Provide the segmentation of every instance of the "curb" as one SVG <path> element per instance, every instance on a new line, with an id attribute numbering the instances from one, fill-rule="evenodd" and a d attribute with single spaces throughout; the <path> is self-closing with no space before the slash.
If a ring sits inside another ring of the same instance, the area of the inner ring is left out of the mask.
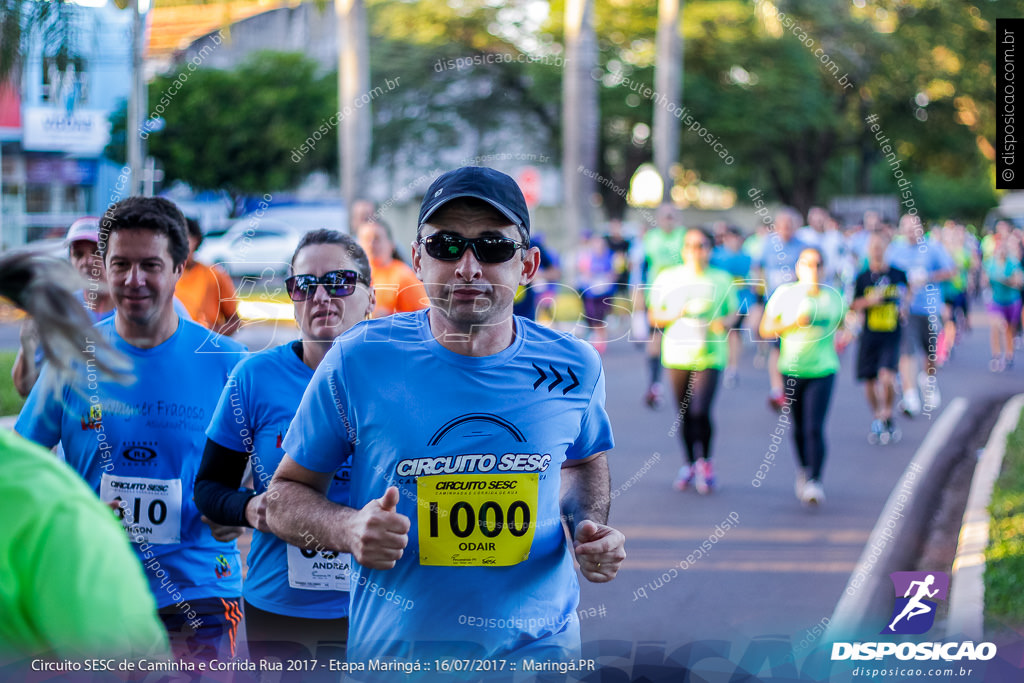
<path id="1" fill-rule="evenodd" d="M 841 596 L 837 603 L 825 636 L 826 641 L 850 640 L 865 630 L 877 630 L 879 621 L 884 621 L 889 615 L 892 593 L 889 574 L 905 567 L 912 557 L 913 548 L 906 548 L 898 541 L 902 538 L 918 536 L 924 528 L 932 511 L 929 496 L 913 495 L 918 490 L 932 491 L 940 482 L 945 468 L 936 465 L 940 453 L 951 439 L 955 429 L 967 410 L 968 402 L 964 397 L 957 397 L 948 404 L 929 431 L 891 492 Z M 884 613 L 878 605 L 885 605 Z"/>
<path id="2" fill-rule="evenodd" d="M 1000 472 L 1005 452 L 1007 435 L 1017 426 L 1024 404 L 1024 394 L 1017 394 L 1004 405 L 983 450 L 974 473 L 964 514 L 952 571 L 946 630 L 947 637 L 960 636 L 976 641 L 982 640 L 984 635 L 984 593 L 985 551 L 988 545 L 990 517 L 988 509 L 994 484 Z"/>

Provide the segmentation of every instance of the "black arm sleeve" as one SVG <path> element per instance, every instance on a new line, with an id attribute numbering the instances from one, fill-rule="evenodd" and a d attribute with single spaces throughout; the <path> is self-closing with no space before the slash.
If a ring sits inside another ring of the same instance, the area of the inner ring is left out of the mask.
<path id="1" fill-rule="evenodd" d="M 194 487 L 194 500 L 201 513 L 218 524 L 233 526 L 250 526 L 245 519 L 245 507 L 249 500 L 256 495 L 251 489 L 240 490 L 239 485 L 243 477 L 248 461 L 247 453 L 226 448 L 207 438 L 206 444 Z"/>

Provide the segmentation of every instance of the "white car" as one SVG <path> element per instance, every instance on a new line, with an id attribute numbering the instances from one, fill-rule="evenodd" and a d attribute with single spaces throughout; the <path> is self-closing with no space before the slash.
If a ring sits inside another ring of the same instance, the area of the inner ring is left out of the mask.
<path id="1" fill-rule="evenodd" d="M 287 273 L 292 255 L 302 236 L 315 229 L 325 228 L 348 232 L 347 215 L 341 205 L 288 205 L 271 207 L 239 218 L 222 235 L 205 239 L 196 254 L 196 260 L 211 265 L 221 265 L 232 277 L 255 276 L 283 276 Z"/>

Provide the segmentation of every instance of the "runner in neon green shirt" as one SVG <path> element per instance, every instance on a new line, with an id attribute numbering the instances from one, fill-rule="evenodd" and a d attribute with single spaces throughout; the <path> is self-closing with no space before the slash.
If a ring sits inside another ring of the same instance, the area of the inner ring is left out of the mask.
<path id="1" fill-rule="evenodd" d="M 3 476 L 0 480 L 0 615 L 0 662 L 38 655 L 77 659 L 97 657 L 160 657 L 168 653 L 167 635 L 156 613 L 156 603 L 142 574 L 142 568 L 112 510 L 103 504 L 76 474 L 46 450 L 4 429 L 0 434 L 0 460 Z"/>
<path id="2" fill-rule="evenodd" d="M 661 272 L 668 268 L 682 264 L 682 250 L 686 230 L 679 225 L 679 218 L 675 207 L 670 203 L 664 203 L 658 208 L 657 215 L 658 227 L 649 229 L 644 233 L 642 241 L 645 258 L 643 280 L 645 285 L 653 283 Z M 661 405 L 663 391 L 661 383 L 662 364 L 660 356 L 662 343 L 660 329 L 652 325 L 647 347 L 647 358 L 650 381 L 644 397 L 645 403 L 653 410 Z M 643 298 L 638 297 L 633 300 L 635 305 L 642 303 L 649 307 L 650 303 L 649 291 L 645 289 Z"/>
<path id="3" fill-rule="evenodd" d="M 820 283 L 822 260 L 820 251 L 810 247 L 801 252 L 796 265 L 797 282 L 780 286 L 767 302 L 760 329 L 761 335 L 767 339 L 781 338 L 781 346 L 778 367 L 783 376 L 785 400 L 781 408 L 780 423 L 788 423 L 792 413 L 792 429 L 798 462 L 795 494 L 806 505 L 818 505 L 824 501 L 821 477 L 826 454 L 824 427 L 835 375 L 840 365 L 833 338 L 845 315 L 846 307 L 840 292 Z"/>
<path id="4" fill-rule="evenodd" d="M 681 415 L 681 436 L 688 461 L 679 471 L 674 487 L 683 491 L 693 483 L 700 494 L 707 494 L 714 485 L 710 446 L 713 429 L 710 412 L 720 373 L 726 367 L 728 356 L 727 336 L 738 308 L 738 298 L 731 276 L 726 272 L 708 265 L 712 243 L 711 237 L 700 230 L 692 229 L 685 233 L 682 265 L 666 269 L 657 277 L 652 288 L 649 315 L 653 326 L 664 329 L 662 344 L 662 362 L 669 372 Z"/>

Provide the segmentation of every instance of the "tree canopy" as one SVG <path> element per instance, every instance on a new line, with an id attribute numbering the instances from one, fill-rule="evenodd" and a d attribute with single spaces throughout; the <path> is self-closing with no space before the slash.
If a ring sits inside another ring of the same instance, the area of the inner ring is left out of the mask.
<path id="1" fill-rule="evenodd" d="M 1022 0 L 950 3 L 939 0 L 757 0 L 689 0 L 681 17 L 684 48 L 681 102 L 668 102 L 654 91 L 656 3 L 627 0 L 596 1 L 600 135 L 597 173 L 611 182 L 598 185 L 606 212 L 620 216 L 625 207 L 624 189 L 639 166 L 652 160 L 652 108 L 671 107 L 683 125 L 679 156 L 688 176 L 737 188 L 740 195 L 753 186 L 804 211 L 837 195 L 896 192 L 895 179 L 881 139 L 885 138 L 914 186 L 919 210 L 927 216 L 979 215 L 992 203 L 995 124 L 993 49 L 996 16 L 1024 16 Z M 541 3 L 522 0 L 367 0 L 372 88 L 391 80 L 401 85 L 372 100 L 373 132 L 372 160 L 399 182 L 457 162 L 454 150 L 471 150 L 477 158 L 509 152 L 558 158 L 562 135 L 561 92 L 564 0 Z M 338 108 L 334 75 L 318 75 L 310 63 L 263 55 L 234 73 L 193 72 L 165 111 L 166 129 L 149 137 L 150 151 L 163 162 L 169 178 L 241 192 L 283 188 L 313 169 L 334 169 L 336 142 L 324 139 L 296 164 L 288 156 Z M 175 80 L 161 77 L 150 88 L 151 109 Z M 870 115 L 884 133 L 877 137 L 866 120 Z"/>
<path id="2" fill-rule="evenodd" d="M 149 85 L 149 110 L 164 119 L 163 129 L 146 133 L 149 154 L 160 161 L 167 181 L 182 180 L 197 189 L 224 189 L 234 196 L 290 189 L 313 170 L 337 168 L 337 128 L 331 117 L 338 111 L 335 75 L 317 73 L 317 63 L 299 54 L 264 52 L 254 54 L 235 70 L 200 69 L 159 77 Z M 124 114 L 115 121 L 112 147 L 107 152 L 116 158 L 123 158 Z"/>

